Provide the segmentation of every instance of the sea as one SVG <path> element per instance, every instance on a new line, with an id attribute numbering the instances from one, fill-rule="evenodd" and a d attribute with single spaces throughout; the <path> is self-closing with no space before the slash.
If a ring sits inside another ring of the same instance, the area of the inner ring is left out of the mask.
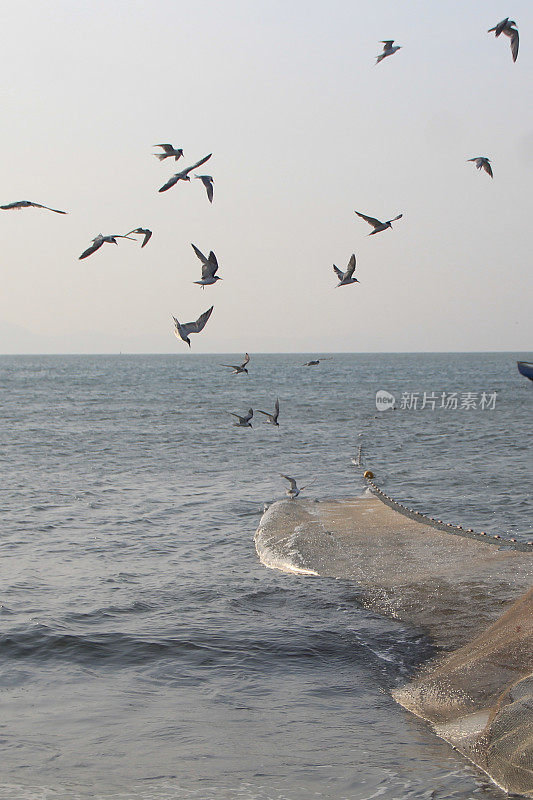
<path id="1" fill-rule="evenodd" d="M 280 473 L 295 477 L 305 496 L 321 499 L 359 496 L 366 490 L 357 455 L 389 495 L 439 519 L 525 541 L 533 540 L 531 429 L 533 383 L 517 373 L 516 359 L 532 360 L 531 354 L 251 354 L 249 374 L 235 375 L 221 364 L 240 364 L 243 354 L 186 355 L 0 356 L 0 699 L 0 799 L 5 800 L 359 800 L 414 798 L 500 800 L 505 797 L 487 777 L 392 700 L 389 693 L 435 652 L 425 632 L 363 609 L 351 582 L 282 573 L 264 568 L 255 553 L 253 537 L 265 506 L 283 497 L 287 484 Z M 253 407 L 252 428 L 236 427 L 231 412 L 241 415 Z M 277 397 L 280 402 L 279 428 L 257 410 L 272 412 Z M 376 409 L 377 392 L 393 395 L 385 411 Z"/>

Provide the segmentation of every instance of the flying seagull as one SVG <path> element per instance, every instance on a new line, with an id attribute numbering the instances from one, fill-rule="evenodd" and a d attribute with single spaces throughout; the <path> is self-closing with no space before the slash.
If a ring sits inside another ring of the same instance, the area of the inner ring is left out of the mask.
<path id="1" fill-rule="evenodd" d="M 245 366 L 250 362 L 250 357 L 248 353 L 245 353 L 244 359 L 241 365 L 230 365 L 224 364 L 220 366 L 231 368 L 235 371 L 231 374 L 236 374 L 247 373 L 248 375 L 248 371 Z"/>
<path id="2" fill-rule="evenodd" d="M 140 248 L 142 248 L 147 244 L 150 239 L 152 235 L 152 231 L 141 227 L 137 227 L 139 228 L 134 229 L 126 234 L 127 237 L 130 234 L 140 234 L 144 235 L 144 238 Z"/>
<path id="3" fill-rule="evenodd" d="M 208 154 L 208 155 L 189 167 L 176 174 L 169 179 L 166 184 L 159 189 L 159 192 L 163 192 L 166 191 L 173 186 L 180 180 L 186 181 L 190 181 L 189 173 L 203 164 L 211 158 L 212 154 Z"/>
<path id="4" fill-rule="evenodd" d="M 359 282 L 358 279 L 353 277 L 353 275 L 356 265 L 356 259 L 354 254 L 352 254 L 349 261 L 346 271 L 342 272 L 339 268 L 334 265 L 333 264 L 333 268 L 340 282 L 339 282 L 336 287 L 351 284 L 355 282 Z"/>
<path id="5" fill-rule="evenodd" d="M 209 201 L 212 203 L 213 197 L 213 177 L 208 175 L 195 175 L 194 177 L 201 180 L 206 190 Z"/>
<path id="6" fill-rule="evenodd" d="M 299 494 L 302 491 L 306 488 L 311 484 L 304 486 L 299 489 L 294 478 L 287 476 L 281 473 L 280 476 L 290 482 L 290 488 L 286 489 L 286 493 L 291 500 L 295 499 Z"/>
<path id="7" fill-rule="evenodd" d="M 303 364 L 302 366 L 307 366 L 305 367 L 319 365 L 320 361 L 323 360 L 331 360 L 332 358 L 333 357 L 328 357 L 326 358 L 318 359 L 309 361 Z"/>
<path id="8" fill-rule="evenodd" d="M 189 334 L 201 332 L 208 320 L 213 310 L 213 305 L 208 310 L 201 315 L 196 321 L 182 324 L 173 316 L 175 327 L 174 333 L 177 338 L 180 338 L 190 346 Z"/>
<path id="9" fill-rule="evenodd" d="M 495 37 L 499 37 L 502 33 L 510 38 L 510 43 L 513 62 L 516 62 L 518 54 L 519 44 L 519 34 L 516 26 L 516 22 L 507 18 L 506 18 L 492 28 L 487 31 L 490 32 L 495 32 Z"/>
<path id="10" fill-rule="evenodd" d="M 202 286 L 203 289 L 207 285 L 211 285 L 222 278 L 216 275 L 218 268 L 218 263 L 215 255 L 213 251 L 210 251 L 208 258 L 191 242 L 194 251 L 202 263 L 202 276 L 200 281 L 193 282 Z"/>
<path id="11" fill-rule="evenodd" d="M 363 214 L 359 212 L 355 211 L 356 214 L 363 219 L 375 229 L 368 235 L 372 235 L 383 231 L 389 228 L 393 228 L 391 223 L 401 218 L 404 214 L 399 214 L 390 221 L 382 222 L 375 218 L 370 217 Z"/>
<path id="12" fill-rule="evenodd" d="M 247 427 L 253 427 L 250 421 L 252 418 L 254 413 L 252 408 L 250 408 L 247 413 L 244 417 L 239 415 L 232 412 L 229 412 L 231 415 L 237 418 L 238 422 L 233 422 L 234 426 Z"/>
<path id="13" fill-rule="evenodd" d="M 401 46 L 393 46 L 394 40 L 383 40 L 380 42 L 384 44 L 383 52 L 377 56 L 376 64 L 378 63 L 388 56 L 392 55 L 400 49 L 401 49 Z"/>
<path id="14" fill-rule="evenodd" d="M 164 151 L 163 153 L 152 154 L 155 156 L 161 161 L 169 157 L 174 157 L 176 162 L 183 154 L 183 148 L 175 149 L 172 144 L 166 144 L 157 144 L 153 146 L 162 147 Z"/>
<path id="15" fill-rule="evenodd" d="M 265 421 L 268 423 L 279 427 L 278 419 L 279 413 L 279 399 L 276 399 L 275 410 L 273 414 L 264 411 L 258 410 L 257 411 L 262 414 L 269 418 Z"/>
<path id="16" fill-rule="evenodd" d="M 493 179 L 493 172 L 491 167 L 490 160 L 486 157 L 476 157 L 466 160 L 470 162 L 475 162 L 476 168 L 480 170 L 482 169 Z"/>
<path id="17" fill-rule="evenodd" d="M 63 211 L 48 207 L 47 206 L 30 201 L 25 200 L 23 201 L 18 201 L 14 202 L 4 205 L 0 206 L 0 209 L 5 210 L 19 210 L 23 208 L 32 207 L 44 209 L 60 214 L 67 214 L 68 212 Z"/>
<path id="18" fill-rule="evenodd" d="M 93 253 L 97 251 L 104 243 L 112 243 L 118 246 L 117 238 L 124 238 L 131 239 L 135 241 L 131 236 L 125 235 L 105 235 L 99 234 L 92 240 L 93 244 L 88 248 L 79 256 L 79 260 L 83 259 L 89 256 Z"/>

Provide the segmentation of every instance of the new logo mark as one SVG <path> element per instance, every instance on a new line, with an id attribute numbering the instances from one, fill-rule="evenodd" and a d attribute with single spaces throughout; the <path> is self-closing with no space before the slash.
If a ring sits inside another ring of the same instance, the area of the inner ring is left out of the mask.
<path id="1" fill-rule="evenodd" d="M 376 394 L 376 407 L 378 411 L 385 411 L 389 409 L 394 407 L 395 403 L 395 397 L 387 391 L 383 390 L 379 390 Z"/>

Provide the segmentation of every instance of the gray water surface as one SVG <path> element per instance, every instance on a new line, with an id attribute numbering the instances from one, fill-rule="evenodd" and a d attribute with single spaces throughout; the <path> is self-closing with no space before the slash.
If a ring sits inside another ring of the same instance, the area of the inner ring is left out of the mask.
<path id="1" fill-rule="evenodd" d="M 340 355 L 313 368 L 300 366 L 310 355 L 252 355 L 249 376 L 232 376 L 220 366 L 236 356 L 0 356 L 2 420 L 0 439 L 1 484 L 0 727 L 0 798 L 172 798 L 260 800 L 358 800 L 407 798 L 503 798 L 483 777 L 388 696 L 432 649 L 424 634 L 360 608 L 349 583 L 279 574 L 259 565 L 252 541 L 264 504 L 282 496 L 285 486 L 280 471 L 314 484 L 305 492 L 313 498 L 360 495 L 364 483 L 349 461 L 361 442 L 367 464 L 390 494 L 444 520 L 526 540 L 533 539 L 530 508 L 531 452 L 527 444 L 533 385 L 517 374 L 514 354 Z M 497 392 L 495 409 L 400 409 L 402 392 Z M 249 406 L 270 410 L 280 397 L 280 428 L 269 427 L 257 413 L 252 430 L 233 427 L 229 411 L 244 413 Z M 378 413 L 373 399 L 378 388 L 394 393 L 398 410 Z"/>

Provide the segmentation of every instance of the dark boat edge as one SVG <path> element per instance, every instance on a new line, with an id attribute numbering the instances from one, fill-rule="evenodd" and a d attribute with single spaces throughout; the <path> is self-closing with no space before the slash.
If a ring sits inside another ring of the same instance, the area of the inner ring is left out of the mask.
<path id="1" fill-rule="evenodd" d="M 521 361 L 517 361 L 517 365 L 519 373 L 533 381 L 533 363 L 529 362 Z"/>

